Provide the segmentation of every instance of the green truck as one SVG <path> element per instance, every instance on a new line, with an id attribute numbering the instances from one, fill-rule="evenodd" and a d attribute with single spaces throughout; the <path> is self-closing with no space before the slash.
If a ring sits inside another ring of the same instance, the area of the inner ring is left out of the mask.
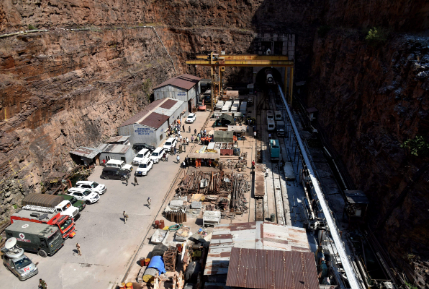
<path id="1" fill-rule="evenodd" d="M 69 200 L 72 205 L 73 206 L 79 209 L 79 211 L 82 211 L 86 206 L 85 202 L 78 200 L 74 197 L 69 195 L 65 195 L 59 194 L 58 196 L 62 197 L 64 201 L 65 200 Z"/>
<path id="2" fill-rule="evenodd" d="M 38 253 L 41 257 L 52 256 L 64 245 L 64 240 L 57 226 L 26 221 L 15 220 L 10 226 L 5 229 L 6 239 L 14 237 L 17 239 L 17 245 L 26 251 Z"/>

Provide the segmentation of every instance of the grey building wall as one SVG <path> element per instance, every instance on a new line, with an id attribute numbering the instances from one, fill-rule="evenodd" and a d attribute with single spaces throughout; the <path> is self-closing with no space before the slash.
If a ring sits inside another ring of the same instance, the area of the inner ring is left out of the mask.
<path id="1" fill-rule="evenodd" d="M 169 85 L 162 87 L 159 88 L 154 90 L 154 99 L 156 100 L 160 99 L 169 98 L 181 100 L 186 102 L 190 100 L 192 100 L 192 105 L 196 107 L 196 99 L 200 92 L 199 91 L 199 83 L 198 83 L 188 91 L 184 89 Z"/>
<path id="2" fill-rule="evenodd" d="M 124 160 L 121 158 L 125 158 L 125 162 L 129 164 L 133 162 L 132 161 L 134 157 L 134 153 L 131 147 L 130 148 L 125 154 L 108 152 L 102 152 L 100 155 L 100 159 L 101 161 L 105 159 L 106 159 L 107 162 L 107 158 L 105 157 L 110 157 L 110 159 L 120 160 Z"/>
<path id="3" fill-rule="evenodd" d="M 166 132 L 168 128 L 168 122 L 166 122 L 157 129 L 156 129 L 138 124 L 132 124 L 127 126 L 121 127 L 117 130 L 119 135 L 130 135 L 130 142 L 132 145 L 136 143 L 144 143 L 158 147 L 160 143 L 164 140 L 166 136 Z"/>

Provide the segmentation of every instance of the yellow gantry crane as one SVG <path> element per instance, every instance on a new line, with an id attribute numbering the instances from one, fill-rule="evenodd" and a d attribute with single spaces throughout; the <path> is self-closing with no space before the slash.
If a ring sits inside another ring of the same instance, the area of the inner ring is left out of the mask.
<path id="1" fill-rule="evenodd" d="M 211 107 L 214 108 L 214 95 L 220 94 L 222 90 L 222 75 L 225 70 L 225 67 L 285 67 L 284 86 L 284 90 L 288 95 L 288 100 L 289 106 L 292 102 L 294 61 L 289 59 L 287 56 L 255 55 L 221 55 L 211 52 L 210 55 L 198 55 L 196 60 L 188 60 L 185 64 L 192 65 L 211 66 Z M 290 73 L 288 73 L 287 67 L 290 67 Z M 218 68 L 218 75 L 215 73 Z M 289 83 L 289 91 L 287 88 Z"/>

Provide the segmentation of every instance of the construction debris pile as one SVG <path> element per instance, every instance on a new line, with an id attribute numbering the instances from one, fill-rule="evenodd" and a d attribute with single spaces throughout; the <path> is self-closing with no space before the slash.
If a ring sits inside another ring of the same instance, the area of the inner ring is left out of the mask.
<path id="1" fill-rule="evenodd" d="M 202 202 L 206 211 L 220 210 L 222 213 L 222 217 L 232 217 L 236 215 L 240 215 L 247 212 L 248 208 L 248 203 L 244 194 L 250 190 L 250 184 L 247 175 L 235 172 L 227 173 L 225 171 L 211 172 L 200 172 L 193 172 L 183 178 L 176 191 L 178 196 L 187 196 L 189 205 L 183 204 L 178 211 L 171 212 L 171 205 L 165 210 L 165 215 L 169 218 L 179 211 L 183 213 L 183 210 L 195 208 L 195 204 Z"/>

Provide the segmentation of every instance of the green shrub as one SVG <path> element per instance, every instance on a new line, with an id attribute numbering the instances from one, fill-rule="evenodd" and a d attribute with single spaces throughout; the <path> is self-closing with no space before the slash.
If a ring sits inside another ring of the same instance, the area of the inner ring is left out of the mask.
<path id="1" fill-rule="evenodd" d="M 409 149 L 411 154 L 415 156 L 420 156 L 424 157 L 425 156 L 429 156 L 429 145 L 424 139 L 422 136 L 417 136 L 413 139 L 409 139 L 404 142 L 400 147 Z"/>
<path id="2" fill-rule="evenodd" d="M 387 41 L 387 37 L 388 35 L 387 31 L 381 28 L 377 28 L 375 27 L 371 29 L 370 28 L 365 38 L 368 43 L 373 46 L 378 46 L 383 44 Z"/>
<path id="3" fill-rule="evenodd" d="M 331 27 L 327 25 L 324 25 L 320 26 L 317 30 L 318 36 L 322 38 L 326 37 L 326 36 L 331 29 Z"/>
<path id="4" fill-rule="evenodd" d="M 37 28 L 31 24 L 28 25 L 28 30 L 36 30 Z"/>

